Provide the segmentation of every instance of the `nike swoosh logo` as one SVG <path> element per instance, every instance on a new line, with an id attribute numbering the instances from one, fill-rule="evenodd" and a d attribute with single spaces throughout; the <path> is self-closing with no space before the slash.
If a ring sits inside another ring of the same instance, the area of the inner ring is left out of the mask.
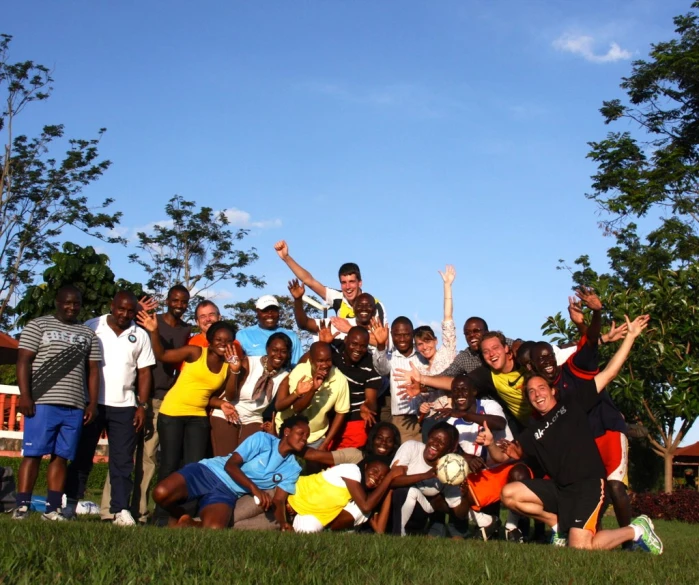
<path id="1" fill-rule="evenodd" d="M 253 348 L 254 347 L 258 347 L 262 344 L 251 344 Z"/>

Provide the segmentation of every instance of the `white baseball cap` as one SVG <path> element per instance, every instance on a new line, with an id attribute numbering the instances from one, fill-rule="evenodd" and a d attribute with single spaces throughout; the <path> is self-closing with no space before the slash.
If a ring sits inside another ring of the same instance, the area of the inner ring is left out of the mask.
<path id="1" fill-rule="evenodd" d="M 272 295 L 264 295 L 258 299 L 255 305 L 256 309 L 261 310 L 271 306 L 279 308 L 279 303 L 277 299 Z"/>

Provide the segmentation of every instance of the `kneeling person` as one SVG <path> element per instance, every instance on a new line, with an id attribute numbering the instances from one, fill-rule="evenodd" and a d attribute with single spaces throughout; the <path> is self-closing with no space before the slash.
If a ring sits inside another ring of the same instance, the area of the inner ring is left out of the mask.
<path id="1" fill-rule="evenodd" d="M 232 454 L 224 457 L 216 457 L 187 465 L 159 483 L 153 493 L 154 500 L 167 511 L 177 524 L 221 529 L 228 527 L 237 499 L 246 494 L 250 494 L 259 500 L 259 506 L 266 511 L 273 505 L 276 519 L 281 526 L 285 526 L 284 506 L 287 496 L 294 493 L 301 469 L 294 456 L 305 448 L 310 431 L 307 418 L 296 415 L 285 420 L 280 429 L 280 439 L 264 432 L 257 432 L 244 441 Z M 183 503 L 199 499 L 199 514 L 201 522 L 195 521 L 183 511 Z M 264 490 L 275 490 L 273 498 Z"/>

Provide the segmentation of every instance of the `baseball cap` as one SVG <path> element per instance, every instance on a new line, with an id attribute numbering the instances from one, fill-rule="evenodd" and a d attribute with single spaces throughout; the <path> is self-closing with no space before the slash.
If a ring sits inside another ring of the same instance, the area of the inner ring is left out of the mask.
<path id="1" fill-rule="evenodd" d="M 279 303 L 277 299 L 272 295 L 264 295 L 258 299 L 255 305 L 255 309 L 262 310 L 266 308 L 273 306 L 279 308 Z"/>

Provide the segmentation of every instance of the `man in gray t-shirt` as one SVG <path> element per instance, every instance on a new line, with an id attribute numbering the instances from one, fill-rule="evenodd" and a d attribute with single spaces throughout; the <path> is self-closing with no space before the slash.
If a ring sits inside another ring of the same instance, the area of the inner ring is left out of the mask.
<path id="1" fill-rule="evenodd" d="M 41 459 L 45 454 L 51 457 L 47 475 L 48 491 L 45 518 L 51 520 L 66 520 L 60 510 L 66 474 L 66 461 L 74 459 L 83 424 L 90 424 L 96 415 L 99 386 L 99 366 L 102 359 L 100 347 L 94 332 L 86 326 L 76 323 L 82 301 L 81 291 L 72 286 L 64 286 L 58 291 L 55 303 L 56 314 L 35 319 L 29 322 L 20 337 L 17 367 L 18 384 L 20 391 L 19 410 L 25 417 L 23 441 L 23 459 L 19 470 L 17 499 L 13 519 L 21 520 L 28 516 L 32 493 Z"/>

